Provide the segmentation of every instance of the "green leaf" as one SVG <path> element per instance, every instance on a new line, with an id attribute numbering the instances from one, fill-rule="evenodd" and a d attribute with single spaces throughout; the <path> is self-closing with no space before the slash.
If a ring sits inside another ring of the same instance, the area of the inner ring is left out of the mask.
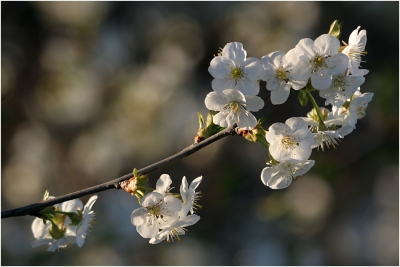
<path id="1" fill-rule="evenodd" d="M 339 39 L 340 39 L 341 32 L 342 30 L 343 22 L 338 22 L 340 21 L 336 20 L 331 24 L 330 29 L 328 33 L 333 36 Z"/>
<path id="2" fill-rule="evenodd" d="M 302 106 L 306 106 L 308 102 L 308 98 L 307 93 L 306 91 L 300 90 L 299 93 L 298 97 L 299 101 Z"/>

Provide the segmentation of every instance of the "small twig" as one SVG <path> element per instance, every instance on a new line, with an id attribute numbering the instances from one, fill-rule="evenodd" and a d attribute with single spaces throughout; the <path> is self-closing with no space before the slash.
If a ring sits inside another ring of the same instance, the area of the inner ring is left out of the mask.
<path id="1" fill-rule="evenodd" d="M 2 211 L 1 215 L 1 219 L 12 217 L 29 215 L 34 216 L 43 208 L 91 194 L 111 189 L 119 189 L 121 182 L 129 179 L 134 175 L 130 173 L 108 182 L 91 187 L 68 194 L 54 198 L 48 201 L 36 203 L 10 210 Z M 236 125 L 228 127 L 222 131 L 198 143 L 192 144 L 176 154 L 148 166 L 137 171 L 140 174 L 146 174 L 163 167 L 175 161 L 179 160 L 192 154 L 204 147 L 226 136 L 235 134 Z"/>

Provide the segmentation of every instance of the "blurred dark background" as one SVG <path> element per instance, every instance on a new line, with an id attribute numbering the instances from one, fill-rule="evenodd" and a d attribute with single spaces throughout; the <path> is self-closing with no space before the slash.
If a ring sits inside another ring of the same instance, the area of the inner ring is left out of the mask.
<path id="1" fill-rule="evenodd" d="M 314 39 L 327 31 L 334 20 L 344 21 L 342 40 L 347 41 L 351 32 L 359 26 L 367 31 L 367 52 L 362 67 L 370 71 L 360 91 L 375 93 L 365 118 L 359 120 L 355 131 L 342 140 L 338 148 L 313 153 L 314 167 L 285 190 L 272 190 L 262 184 L 260 174 L 265 165 L 267 150 L 259 144 L 251 143 L 239 137 L 227 137 L 180 161 L 150 174 L 151 187 L 163 172 L 171 175 L 177 193 L 184 175 L 191 181 L 202 174 L 200 221 L 189 229 L 180 242 L 151 245 L 137 233 L 130 221 L 130 213 L 138 207 L 137 200 L 121 190 L 111 190 L 100 193 L 95 206 L 97 224 L 91 231 L 83 248 L 74 247 L 54 253 L 48 252 L 46 245 L 32 250 L 29 243 L 34 240 L 30 229 L 33 217 L 20 217 L 1 220 L 1 265 L 399 265 L 399 142 L 399 2 L 351 2 L 1 2 L 1 187 L 1 206 L 3 211 L 39 201 L 47 188 L 51 195 L 58 196 L 101 183 L 131 172 L 134 167 L 139 169 L 175 153 L 192 143 L 198 127 L 196 111 L 206 114 L 204 98 L 211 90 L 212 78 L 207 69 L 214 54 L 228 42 L 242 42 L 249 57 L 261 57 L 277 50 L 288 52 L 302 37 Z M 305 116 L 312 106 L 301 107 L 297 100 L 297 92 L 292 91 L 287 103 L 279 106 L 266 105 L 256 116 L 265 118 L 265 129 L 275 122 L 284 122 L 288 117 Z M 267 92 L 263 83 L 259 95 L 264 96 Z M 319 105 L 325 103 L 316 95 Z"/>

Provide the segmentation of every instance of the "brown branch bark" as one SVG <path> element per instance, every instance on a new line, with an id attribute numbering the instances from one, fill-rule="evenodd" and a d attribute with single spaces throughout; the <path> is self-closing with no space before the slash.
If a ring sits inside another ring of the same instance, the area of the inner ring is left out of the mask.
<path id="1" fill-rule="evenodd" d="M 37 212 L 46 207 L 84 196 L 92 194 L 111 189 L 119 189 L 121 182 L 129 179 L 134 175 L 130 173 L 113 180 L 91 187 L 58 197 L 52 199 L 44 202 L 35 203 L 17 208 L 4 211 L 1 214 L 1 219 L 12 217 L 23 216 L 29 215 L 34 216 Z M 166 166 L 169 164 L 188 156 L 194 153 L 204 147 L 226 136 L 235 134 L 236 125 L 233 125 L 214 135 L 198 143 L 192 144 L 181 151 L 171 156 L 160 161 L 138 170 L 138 174 L 147 174 L 153 171 Z"/>

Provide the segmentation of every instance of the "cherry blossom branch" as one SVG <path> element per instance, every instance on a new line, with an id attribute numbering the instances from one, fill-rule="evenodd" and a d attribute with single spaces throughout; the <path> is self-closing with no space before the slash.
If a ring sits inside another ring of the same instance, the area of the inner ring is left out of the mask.
<path id="1" fill-rule="evenodd" d="M 41 210 L 46 207 L 84 196 L 107 190 L 112 189 L 120 189 L 120 183 L 133 177 L 133 173 L 130 173 L 113 180 L 91 187 L 68 194 L 54 198 L 48 201 L 36 203 L 10 210 L 2 211 L 1 215 L 1 219 L 12 217 L 23 216 L 29 215 L 34 216 Z M 220 139 L 229 135 L 235 135 L 236 124 L 225 129 L 198 143 L 195 143 L 187 147 L 181 151 L 171 156 L 160 161 L 138 170 L 138 173 L 143 175 L 156 170 L 190 155 L 203 148 Z"/>

